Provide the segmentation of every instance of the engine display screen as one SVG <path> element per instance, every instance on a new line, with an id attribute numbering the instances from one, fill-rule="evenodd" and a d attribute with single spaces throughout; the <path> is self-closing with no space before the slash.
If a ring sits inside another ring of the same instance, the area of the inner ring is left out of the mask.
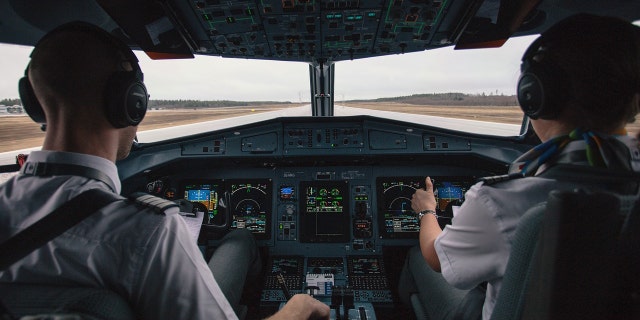
<path id="1" fill-rule="evenodd" d="M 425 176 L 420 177 L 377 177 L 376 184 L 378 205 L 379 233 L 384 238 L 414 238 L 419 233 L 420 227 L 417 215 L 411 208 L 411 198 L 417 189 L 423 189 L 425 185 Z M 460 206 L 464 200 L 464 195 L 473 182 L 473 177 L 457 177 L 431 176 L 437 205 L 436 210 L 441 226 L 451 222 L 453 206 Z"/>
<path id="2" fill-rule="evenodd" d="M 301 226 L 300 239 L 301 242 L 348 242 L 350 237 L 350 220 L 348 212 L 349 204 L 348 185 L 347 181 L 309 181 L 307 182 L 302 182 L 300 187 L 302 195 L 301 200 L 301 207 L 300 222 Z"/>
<path id="3" fill-rule="evenodd" d="M 252 232 L 257 239 L 269 239 L 271 231 L 272 201 L 272 181 L 269 179 L 252 179 L 250 180 L 229 180 L 225 181 L 228 189 L 231 194 L 230 203 L 232 220 L 231 223 L 231 229 L 247 229 Z"/>

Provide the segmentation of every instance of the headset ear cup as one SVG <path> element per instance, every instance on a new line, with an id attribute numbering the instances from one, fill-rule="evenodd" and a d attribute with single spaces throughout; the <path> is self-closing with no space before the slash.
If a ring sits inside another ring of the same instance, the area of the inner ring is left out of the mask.
<path id="1" fill-rule="evenodd" d="M 560 112 L 566 99 L 564 97 L 567 93 L 562 91 L 567 87 L 566 78 L 562 75 L 561 70 L 550 70 L 553 66 L 542 65 L 532 60 L 523 62 L 522 72 L 518 82 L 517 91 L 517 99 L 524 113 L 532 119 L 556 119 Z"/>
<path id="2" fill-rule="evenodd" d="M 18 87 L 20 99 L 25 110 L 32 120 L 38 123 L 42 124 L 46 123 L 46 117 L 43 109 L 34 93 L 28 77 L 24 75 L 19 81 Z"/>
<path id="3" fill-rule="evenodd" d="M 133 81 L 129 87 L 127 95 L 126 108 L 125 114 L 127 118 L 129 125 L 134 126 L 139 124 L 143 119 L 146 114 L 147 109 L 148 105 L 148 100 L 149 96 L 147 92 L 146 87 L 142 82 L 138 81 Z"/>
<path id="4" fill-rule="evenodd" d="M 545 93 L 544 88 L 539 78 L 535 73 L 525 72 L 519 78 L 517 90 L 517 96 L 518 102 L 523 112 L 532 119 L 538 119 L 541 112 L 545 107 Z"/>
<path id="5" fill-rule="evenodd" d="M 111 124 L 116 128 L 121 128 L 138 125 L 142 120 L 146 113 L 148 102 L 148 94 L 145 85 L 135 77 L 135 72 L 118 72 L 110 78 L 106 89 L 105 96 L 107 117 Z"/>

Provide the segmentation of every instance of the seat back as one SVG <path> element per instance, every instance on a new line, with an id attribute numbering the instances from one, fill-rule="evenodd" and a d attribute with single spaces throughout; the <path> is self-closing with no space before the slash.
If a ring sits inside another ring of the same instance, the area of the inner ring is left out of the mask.
<path id="1" fill-rule="evenodd" d="M 537 257 L 533 262 L 529 286 L 526 290 L 522 319 L 638 319 L 638 263 L 640 236 L 638 220 L 640 208 L 636 203 L 634 196 L 624 196 L 606 192 L 577 190 L 577 191 L 554 191 L 549 196 L 540 232 Z"/>
<path id="2" fill-rule="evenodd" d="M 80 319 L 123 320 L 135 319 L 134 313 L 126 300 L 113 292 L 105 289 L 93 288 L 38 285 L 0 283 L 0 300 L 11 316 L 16 317 L 39 315 L 78 315 Z"/>
<path id="3" fill-rule="evenodd" d="M 521 218 L 516 229 L 510 255 L 503 278 L 503 283 L 497 298 L 491 320 L 508 320 L 519 319 L 522 313 L 524 302 L 525 293 L 527 289 L 532 267 L 532 262 L 535 258 L 537 246 L 536 245 L 539 233 L 541 221 L 546 208 L 546 201 L 529 209 Z"/>
<path id="4" fill-rule="evenodd" d="M 585 240 L 581 243 L 566 242 L 566 245 L 578 246 L 582 249 L 592 248 L 593 244 L 587 244 L 590 235 L 603 220 L 607 220 L 607 231 L 610 237 L 616 232 L 620 233 L 621 222 L 629 211 L 635 203 L 640 185 L 640 174 L 629 172 L 619 172 L 606 169 L 565 164 L 552 167 L 543 173 L 544 177 L 575 183 L 576 191 L 555 191 L 550 193 L 547 203 L 540 204 L 530 209 L 521 219 L 516 230 L 509 260 L 505 272 L 501 289 L 491 319 L 522 319 L 526 304 L 528 308 L 528 316 L 538 319 L 547 319 L 542 314 L 538 314 L 535 305 L 542 302 L 532 302 L 532 296 L 547 300 L 534 291 L 539 290 L 530 288 L 540 283 L 543 271 L 534 271 L 534 265 L 539 264 L 541 246 L 548 246 L 549 237 L 557 237 L 558 231 L 567 237 L 574 237 Z M 571 221 L 563 221 L 563 230 L 557 230 L 558 210 L 571 215 L 577 220 L 590 221 L 595 224 L 592 229 L 576 224 L 573 230 Z M 610 267 L 609 262 L 595 258 L 588 262 L 578 263 L 596 270 L 603 270 Z M 627 233 L 629 239 L 638 239 L 640 231 L 640 221 L 635 227 L 626 229 L 636 231 Z M 581 258 L 573 254 L 575 248 L 569 248 L 564 253 L 569 260 Z M 630 256 L 638 256 L 640 248 L 626 246 Z M 590 212 L 593 218 L 588 218 L 580 212 Z M 606 268 L 600 268 L 600 264 L 608 264 Z M 608 190 L 598 192 L 584 190 Z M 546 238 L 544 245 L 539 243 Z M 545 248 L 546 255 L 550 248 Z M 552 203 L 546 208 L 548 201 Z M 545 226 L 541 232 L 543 221 Z M 551 214 L 551 218 L 545 217 Z M 626 243 L 634 242 L 630 240 Z"/>
<path id="5" fill-rule="evenodd" d="M 636 205 L 637 197 L 633 195 L 621 195 L 607 192 L 578 190 L 572 191 L 552 191 L 547 201 L 529 209 L 522 217 L 516 230 L 510 256 L 503 279 L 503 283 L 492 315 L 491 320 L 517 319 L 640 319 L 640 305 L 637 294 L 640 286 L 640 205 Z"/>

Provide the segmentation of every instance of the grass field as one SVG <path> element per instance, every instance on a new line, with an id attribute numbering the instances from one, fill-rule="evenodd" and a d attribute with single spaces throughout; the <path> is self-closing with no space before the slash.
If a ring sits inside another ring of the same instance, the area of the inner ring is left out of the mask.
<path id="1" fill-rule="evenodd" d="M 407 104 L 388 103 L 338 103 L 341 105 L 379 110 L 405 112 L 409 113 L 496 122 L 514 124 L 520 124 L 522 120 L 522 113 L 517 106 L 507 107 L 496 107 L 440 106 L 422 106 Z M 149 111 L 140 126 L 139 131 L 154 129 L 238 116 L 247 114 L 249 109 L 253 109 L 257 112 L 271 111 L 291 107 L 291 103 L 284 105 L 267 105 L 252 107 L 223 108 L 191 110 L 175 110 Z M 0 118 L 0 152 L 41 146 L 44 138 L 44 132 L 27 116 L 6 116 Z M 627 126 L 627 130 L 632 133 L 640 132 L 640 123 L 634 123 Z"/>

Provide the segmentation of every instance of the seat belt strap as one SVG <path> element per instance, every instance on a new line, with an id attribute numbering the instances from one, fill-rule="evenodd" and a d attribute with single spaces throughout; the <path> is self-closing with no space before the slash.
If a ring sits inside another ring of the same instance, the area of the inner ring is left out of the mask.
<path id="1" fill-rule="evenodd" d="M 4 242 L 0 246 L 0 270 L 4 270 L 16 262 L 32 252 L 63 233 L 106 205 L 119 200 L 123 200 L 123 198 L 111 192 L 100 189 L 92 189 L 84 192 L 63 204 L 59 207 L 41 219 Z"/>

